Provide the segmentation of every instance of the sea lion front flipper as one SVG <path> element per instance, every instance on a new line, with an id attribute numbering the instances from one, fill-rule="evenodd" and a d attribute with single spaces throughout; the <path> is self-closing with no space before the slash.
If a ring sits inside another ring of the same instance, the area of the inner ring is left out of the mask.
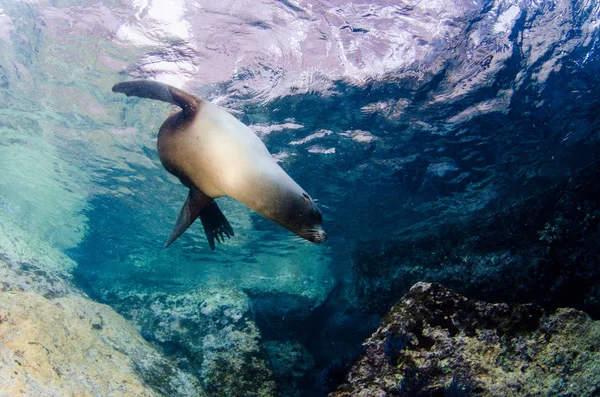
<path id="1" fill-rule="evenodd" d="M 194 189 L 190 189 L 188 196 L 181 210 L 175 225 L 164 247 L 166 248 L 187 230 L 188 227 L 197 219 L 200 214 L 207 206 L 212 199 L 199 190 Z"/>
<path id="2" fill-rule="evenodd" d="M 181 210 L 178 218 L 165 246 L 166 248 L 187 230 L 188 227 L 200 216 L 208 242 L 213 251 L 215 248 L 215 239 L 221 243 L 225 236 L 230 237 L 234 235 L 232 228 L 214 200 L 199 190 L 194 189 L 190 189 L 187 199 Z"/>

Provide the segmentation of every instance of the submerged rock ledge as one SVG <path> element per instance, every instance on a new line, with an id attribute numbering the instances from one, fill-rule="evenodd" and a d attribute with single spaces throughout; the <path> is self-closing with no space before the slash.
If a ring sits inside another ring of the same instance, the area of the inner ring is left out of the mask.
<path id="1" fill-rule="evenodd" d="M 417 283 L 389 312 L 378 329 L 364 344 L 364 352 L 352 366 L 343 383 L 329 397 L 392 396 L 593 396 L 600 392 L 600 322 L 591 320 L 585 313 L 572 309 L 559 309 L 549 314 L 538 306 L 500 303 L 494 304 L 468 299 L 437 284 Z"/>
<path id="2" fill-rule="evenodd" d="M 69 261 L 63 258 L 64 268 L 60 268 L 61 256 L 57 254 L 55 266 L 46 262 L 52 262 L 52 254 L 36 260 L 20 253 L 34 252 L 44 244 L 21 239 L 22 250 L 14 250 L 15 244 L 6 244 L 10 237 L 0 231 L 0 396 L 146 396 L 178 396 L 201 397 L 206 395 L 198 379 L 180 369 L 142 338 L 134 326 L 108 306 L 90 300 L 70 282 Z M 46 246 L 48 253 L 54 252 Z M 20 242 L 13 237 L 12 242 Z"/>
<path id="3" fill-rule="evenodd" d="M 48 299 L 34 292 L 10 291 L 0 293 L 0 389 L 9 396 L 48 396 L 52 395 L 71 396 L 162 396 L 205 396 L 197 380 L 181 371 L 155 351 L 137 332 L 135 328 L 108 306 L 96 303 L 82 296 L 71 296 L 54 299 Z"/>

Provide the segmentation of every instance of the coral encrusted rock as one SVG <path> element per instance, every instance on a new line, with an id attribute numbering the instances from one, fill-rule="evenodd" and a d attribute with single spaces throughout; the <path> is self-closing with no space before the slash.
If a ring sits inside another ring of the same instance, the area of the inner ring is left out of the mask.
<path id="1" fill-rule="evenodd" d="M 593 396 L 600 394 L 600 322 L 591 320 L 585 313 L 572 309 L 559 309 L 551 313 L 532 305 L 493 303 L 470 300 L 437 284 L 417 283 L 389 312 L 378 329 L 363 345 L 365 350 L 349 371 L 345 380 L 329 397 L 410 396 Z"/>

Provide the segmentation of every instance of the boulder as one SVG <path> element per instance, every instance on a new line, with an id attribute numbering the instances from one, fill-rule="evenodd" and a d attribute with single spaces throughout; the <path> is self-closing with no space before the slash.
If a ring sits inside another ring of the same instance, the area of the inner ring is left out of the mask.
<path id="1" fill-rule="evenodd" d="M 417 283 L 389 312 L 378 329 L 363 345 L 365 350 L 349 370 L 344 383 L 328 395 L 332 397 L 387 396 L 541 396 L 553 395 L 592 396 L 600 393 L 600 322 L 591 320 L 585 313 L 572 309 L 560 309 L 548 313 L 538 306 L 516 304 L 492 303 L 470 300 L 437 284 Z"/>
<path id="2" fill-rule="evenodd" d="M 35 292 L 49 298 L 70 295 L 84 295 L 72 283 L 72 277 L 71 273 L 76 266 L 75 262 L 42 238 L 24 230 L 11 218 L 0 212 L 0 291 L 28 291 Z"/>

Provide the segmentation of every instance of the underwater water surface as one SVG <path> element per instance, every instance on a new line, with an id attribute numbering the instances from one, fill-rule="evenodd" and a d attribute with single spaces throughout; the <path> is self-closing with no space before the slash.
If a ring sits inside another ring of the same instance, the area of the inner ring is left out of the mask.
<path id="1" fill-rule="evenodd" d="M 179 369 L 197 378 L 208 395 L 321 395 L 340 381 L 326 371 L 351 361 L 394 303 L 417 281 L 439 282 L 469 297 L 494 302 L 533 302 L 548 308 L 573 307 L 600 318 L 600 278 L 597 236 L 600 109 L 600 3 L 593 0 L 314 1 L 90 0 L 0 0 L 0 257 L 8 263 L 28 263 L 99 302 L 106 303 L 132 323 L 139 333 Z M 136 79 L 154 80 L 176 86 L 224 107 L 255 131 L 284 170 L 318 202 L 329 241 L 317 245 L 304 241 L 228 197 L 217 200 L 236 234 L 211 251 L 199 221 L 167 249 L 163 248 L 188 191 L 162 167 L 156 149 L 157 131 L 173 108 L 162 102 L 127 97 L 111 92 L 114 83 Z M 225 380 L 229 365 L 237 368 L 236 379 Z"/>

